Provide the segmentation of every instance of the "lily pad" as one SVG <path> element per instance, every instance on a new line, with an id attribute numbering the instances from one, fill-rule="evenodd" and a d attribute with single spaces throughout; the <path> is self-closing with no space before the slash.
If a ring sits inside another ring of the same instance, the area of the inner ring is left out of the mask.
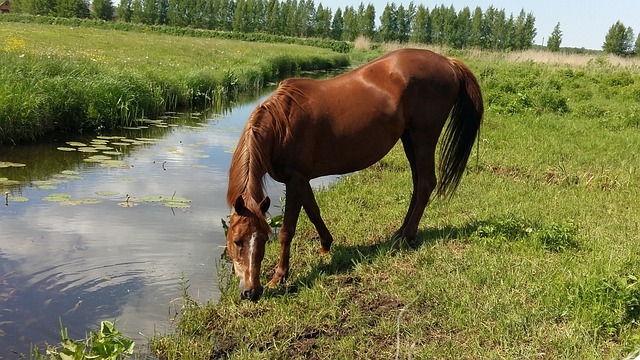
<path id="1" fill-rule="evenodd" d="M 86 146 L 87 147 L 80 147 L 79 146 L 78 151 L 88 153 L 96 153 L 100 151 L 94 147 L 90 147 Z"/>
<path id="2" fill-rule="evenodd" d="M 71 197 L 71 195 L 62 193 L 53 193 L 41 199 L 44 201 L 57 202 L 68 201 Z"/>
<path id="3" fill-rule="evenodd" d="M 15 185 L 20 184 L 20 182 L 15 180 L 11 180 L 7 178 L 0 178 L 0 185 L 4 185 L 6 186 L 11 185 Z"/>
<path id="4" fill-rule="evenodd" d="M 160 196 L 150 196 L 146 197 L 140 197 L 135 199 L 142 202 L 160 202 L 167 201 L 168 199 L 168 198 Z"/>
<path id="5" fill-rule="evenodd" d="M 115 191 L 98 191 L 94 193 L 100 196 L 105 196 L 105 197 L 118 195 L 119 193 Z"/>
<path id="6" fill-rule="evenodd" d="M 38 186 L 39 189 L 44 190 L 53 190 L 57 189 L 57 187 L 53 185 L 42 185 Z"/>
<path id="7" fill-rule="evenodd" d="M 74 147 L 86 147 L 87 145 L 81 142 L 70 141 L 65 143 L 67 144 Z"/>
<path id="8" fill-rule="evenodd" d="M 79 180 L 83 179 L 81 176 L 68 174 L 57 174 L 53 177 L 68 179 L 69 180 Z"/>
<path id="9" fill-rule="evenodd" d="M 53 178 L 55 179 L 43 180 L 36 180 L 32 181 L 32 184 L 39 186 L 46 185 L 51 185 L 55 184 L 68 183 L 68 180 L 62 179 L 57 179 Z"/>
<path id="10" fill-rule="evenodd" d="M 103 202 L 101 201 L 103 200 L 92 198 L 83 198 L 85 199 L 80 199 L 61 201 L 60 203 L 61 205 L 72 206 L 80 205 L 85 204 L 95 204 Z"/>
<path id="11" fill-rule="evenodd" d="M 106 155 L 115 156 L 122 155 L 122 153 L 118 151 L 103 151 L 102 153 Z"/>
<path id="12" fill-rule="evenodd" d="M 86 161 L 90 159 L 95 160 L 99 161 L 98 162 L 106 160 L 109 160 L 113 159 L 109 156 L 105 155 L 93 155 L 84 160 Z"/>
<path id="13" fill-rule="evenodd" d="M 170 202 L 185 203 L 189 203 L 193 200 L 181 197 L 171 197 L 170 199 L 169 197 Z"/>
<path id="14" fill-rule="evenodd" d="M 80 172 L 79 171 L 69 170 L 65 170 L 61 171 L 61 174 L 70 175 L 80 175 Z"/>
<path id="15" fill-rule="evenodd" d="M 120 136 L 98 136 L 95 138 L 102 140 L 114 140 L 121 139 L 124 137 Z"/>
<path id="16" fill-rule="evenodd" d="M 196 164 L 192 165 L 193 168 L 200 169 L 208 168 L 208 166 L 207 165 L 203 165 Z"/>
<path id="17" fill-rule="evenodd" d="M 78 150 L 76 148 L 66 147 L 58 147 L 57 150 L 69 152 Z"/>
<path id="18" fill-rule="evenodd" d="M 121 182 L 134 182 L 138 180 L 134 178 L 133 178 L 118 178 L 117 180 Z"/>
<path id="19" fill-rule="evenodd" d="M 27 197 L 21 196 L 9 196 L 8 199 L 9 202 L 27 202 L 29 199 Z"/>
<path id="20" fill-rule="evenodd" d="M 166 202 L 164 205 L 168 207 L 177 208 L 181 208 L 183 209 L 190 208 L 190 205 L 186 203 L 181 202 L 169 201 L 171 202 Z"/>
<path id="21" fill-rule="evenodd" d="M 111 145 L 124 146 L 130 146 L 131 144 L 132 143 L 122 142 L 112 142 Z"/>
<path id="22" fill-rule="evenodd" d="M 27 164 L 9 162 L 1 161 L 0 162 L 0 168 L 17 167 L 25 167 L 26 165 Z"/>

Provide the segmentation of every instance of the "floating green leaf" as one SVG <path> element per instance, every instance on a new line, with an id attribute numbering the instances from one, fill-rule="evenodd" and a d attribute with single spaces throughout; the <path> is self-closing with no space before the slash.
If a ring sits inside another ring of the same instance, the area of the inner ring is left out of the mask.
<path id="1" fill-rule="evenodd" d="M 85 199 L 80 199 L 61 201 L 60 204 L 63 205 L 70 206 L 74 206 L 84 204 L 95 204 L 103 202 L 101 201 L 103 200 L 92 198 L 83 198 Z"/>
<path id="2" fill-rule="evenodd" d="M 71 146 L 78 147 L 83 147 L 87 146 L 87 145 L 81 142 L 70 141 L 68 142 L 65 143 Z"/>
<path id="3" fill-rule="evenodd" d="M 41 199 L 44 201 L 57 202 L 68 201 L 71 197 L 71 195 L 62 193 L 53 193 Z"/>
<path id="4" fill-rule="evenodd" d="M 190 205 L 182 202 L 169 201 L 171 202 L 166 202 L 164 205 L 168 207 L 177 208 L 181 208 L 183 209 L 190 208 Z"/>
<path id="5" fill-rule="evenodd" d="M 20 182 L 15 180 L 10 180 L 7 178 L 0 178 L 0 185 L 4 185 L 6 186 L 11 185 L 15 185 L 20 184 Z"/>
<path id="6" fill-rule="evenodd" d="M 100 196 L 105 196 L 105 197 L 118 195 L 119 193 L 115 191 L 98 191 L 94 193 Z"/>
<path id="7" fill-rule="evenodd" d="M 160 196 L 149 196 L 147 197 L 139 197 L 135 199 L 142 202 L 160 202 L 169 200 L 168 198 Z"/>
<path id="8" fill-rule="evenodd" d="M 70 175 L 80 175 L 80 172 L 79 171 L 69 170 L 65 170 L 61 171 L 61 174 Z"/>
<path id="9" fill-rule="evenodd" d="M 21 196 L 9 196 L 8 199 L 9 202 L 27 202 L 29 199 L 27 197 Z"/>
<path id="10" fill-rule="evenodd" d="M 118 151 L 103 151 L 103 154 L 108 155 L 115 156 L 122 155 L 122 153 Z"/>
<path id="11" fill-rule="evenodd" d="M 64 147 L 58 147 L 57 150 L 69 152 L 74 151 L 76 151 L 76 148 Z"/>
<path id="12" fill-rule="evenodd" d="M 1 161 L 0 162 L 0 168 L 17 167 L 25 167 L 26 165 L 27 164 L 9 162 Z"/>
<path id="13" fill-rule="evenodd" d="M 189 203 L 193 200 L 185 198 L 181 197 L 175 197 L 175 196 L 168 199 L 172 202 L 185 203 Z"/>
<path id="14" fill-rule="evenodd" d="M 57 189 L 57 187 L 53 185 L 42 185 L 38 186 L 39 189 L 44 190 L 53 190 Z"/>
<path id="15" fill-rule="evenodd" d="M 100 151 L 94 147 L 80 147 L 79 146 L 78 151 L 88 153 L 96 153 Z"/>

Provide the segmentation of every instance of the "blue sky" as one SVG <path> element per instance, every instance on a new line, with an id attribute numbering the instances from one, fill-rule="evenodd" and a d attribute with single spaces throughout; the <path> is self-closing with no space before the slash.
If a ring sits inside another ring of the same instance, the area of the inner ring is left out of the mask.
<path id="1" fill-rule="evenodd" d="M 634 0 L 535 0 L 531 1 L 513 0 L 460 0 L 426 1 L 414 0 L 414 5 L 422 4 L 430 8 L 438 5 L 453 6 L 458 11 L 467 6 L 473 11 L 477 5 L 485 10 L 492 5 L 496 8 L 505 10 L 508 16 L 511 12 L 516 17 L 523 8 L 527 13 L 532 12 L 536 19 L 537 36 L 534 40 L 536 44 L 542 44 L 544 39 L 545 44 L 555 25 L 559 22 L 563 34 L 561 46 L 574 47 L 600 50 L 610 27 L 618 20 L 634 29 L 634 40 L 640 30 L 640 0 Z M 321 3 L 326 7 L 330 7 L 334 12 L 338 8 L 344 9 L 347 5 L 357 8 L 361 1 L 365 4 L 373 4 L 376 10 L 377 22 L 387 3 L 408 5 L 411 0 L 315 0 L 316 6 Z"/>

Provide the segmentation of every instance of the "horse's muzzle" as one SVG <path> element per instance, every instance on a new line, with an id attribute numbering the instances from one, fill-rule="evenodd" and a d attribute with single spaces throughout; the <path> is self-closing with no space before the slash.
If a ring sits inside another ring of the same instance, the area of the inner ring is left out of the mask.
<path id="1" fill-rule="evenodd" d="M 253 289 L 245 290 L 241 288 L 241 297 L 244 299 L 252 301 L 257 301 L 261 296 L 263 292 L 263 286 L 259 286 Z"/>

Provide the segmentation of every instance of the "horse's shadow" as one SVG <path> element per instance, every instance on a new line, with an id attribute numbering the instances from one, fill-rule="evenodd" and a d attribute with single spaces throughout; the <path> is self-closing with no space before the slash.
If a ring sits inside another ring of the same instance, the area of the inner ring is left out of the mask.
<path id="1" fill-rule="evenodd" d="M 338 243 L 334 243 L 329 254 L 331 257 L 330 261 L 321 261 L 306 274 L 269 291 L 265 296 L 279 297 L 289 294 L 296 294 L 300 288 L 311 287 L 321 276 L 342 274 L 352 272 L 357 265 L 374 263 L 379 258 L 387 256 L 396 256 L 404 252 L 416 250 L 423 246 L 433 245 L 438 242 L 445 242 L 466 237 L 476 231 L 481 224 L 473 222 L 458 227 L 448 226 L 441 228 L 431 228 L 419 230 L 415 240 L 409 244 L 405 242 L 399 244 L 397 239 L 389 237 L 384 241 L 369 245 L 342 245 Z"/>

